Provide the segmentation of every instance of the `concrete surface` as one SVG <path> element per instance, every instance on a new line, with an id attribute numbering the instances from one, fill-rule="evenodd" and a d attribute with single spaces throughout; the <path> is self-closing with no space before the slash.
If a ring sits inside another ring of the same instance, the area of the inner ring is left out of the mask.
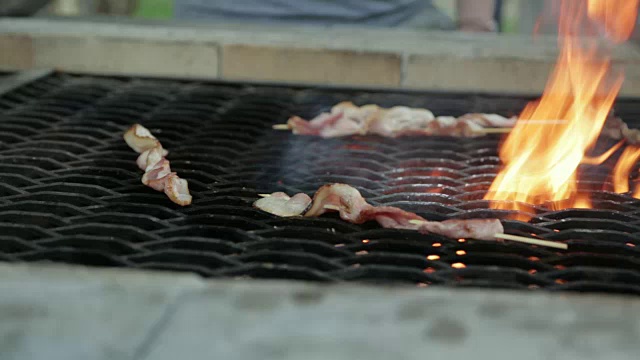
<path id="1" fill-rule="evenodd" d="M 376 29 L 333 27 L 292 27 L 236 24 L 187 25 L 162 22 L 142 22 L 126 19 L 62 19 L 33 18 L 29 19 L 0 19 L 0 70 L 22 70 L 36 68 L 52 68 L 76 72 L 239 80 L 248 80 L 379 87 L 479 91 L 495 91 L 515 93 L 540 93 L 557 56 L 556 38 L 543 36 L 533 39 L 527 35 L 474 34 L 453 32 L 428 32 L 398 29 Z M 614 61 L 616 66 L 625 68 L 630 77 L 621 90 L 623 95 L 640 97 L 640 51 L 632 45 L 616 47 Z"/>
<path id="2" fill-rule="evenodd" d="M 637 359 L 640 351 L 640 299 L 634 298 L 558 294 L 401 287 L 372 287 L 259 281 L 206 281 L 190 275 L 94 269 L 45 265 L 0 265 L 0 358 L 4 360 L 103 359 L 167 360 L 184 359 L 266 360 L 275 359 L 335 360 L 372 359 L 560 359 Z"/>

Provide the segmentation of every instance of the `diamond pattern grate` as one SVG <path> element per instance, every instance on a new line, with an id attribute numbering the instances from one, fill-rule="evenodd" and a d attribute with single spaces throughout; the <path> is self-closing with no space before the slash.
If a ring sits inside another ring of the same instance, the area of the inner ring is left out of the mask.
<path id="1" fill-rule="evenodd" d="M 594 192 L 595 210 L 552 210 L 552 206 L 528 208 L 536 216 L 529 224 L 513 220 L 514 212 L 490 210 L 482 197 L 500 167 L 497 152 L 499 137 L 472 139 L 428 138 L 383 139 L 375 137 L 321 139 L 271 131 L 271 126 L 294 114 L 310 117 L 342 100 L 391 106 L 398 104 L 429 108 L 437 114 L 460 115 L 467 112 L 496 112 L 507 116 L 516 113 L 530 99 L 500 95 L 409 93 L 260 86 L 54 74 L 0 96 L 0 261 L 50 261 L 97 266 L 129 267 L 191 271 L 209 277 L 239 277 L 337 281 L 405 282 L 424 286 L 435 285 L 640 293 L 640 202 L 625 195 L 611 193 L 606 173 L 612 162 L 598 168 L 585 168 L 581 189 Z M 399 230 L 379 229 L 375 224 L 352 225 L 331 216 L 315 219 L 280 219 L 251 208 L 258 193 L 275 191 L 310 192 L 327 182 L 343 182 L 356 186 L 371 203 L 397 206 L 434 220 L 477 217 L 501 217 L 509 233 L 532 234 L 569 243 L 570 251 L 559 251 L 520 244 L 451 239 Z M 122 131 L 137 121 L 150 129 L 170 151 L 171 167 L 189 181 L 195 204 L 180 209 L 161 194 L 142 186 L 134 155 L 121 138 Z M 615 109 L 626 120 L 638 118 L 640 102 L 622 98 Z"/>

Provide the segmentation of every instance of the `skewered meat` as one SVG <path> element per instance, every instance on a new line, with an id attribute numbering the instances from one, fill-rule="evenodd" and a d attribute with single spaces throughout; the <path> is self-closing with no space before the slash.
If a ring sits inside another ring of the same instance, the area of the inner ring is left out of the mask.
<path id="1" fill-rule="evenodd" d="M 189 192 L 188 188 L 188 184 L 187 180 L 179 178 L 176 173 L 171 173 L 167 176 L 164 188 L 164 193 L 175 203 L 182 206 L 190 205 L 192 201 L 192 197 Z"/>
<path id="2" fill-rule="evenodd" d="M 416 214 L 395 207 L 385 206 L 373 206 L 367 203 L 357 189 L 345 184 L 329 184 L 321 187 L 315 194 L 312 200 L 304 194 L 298 194 L 290 198 L 286 194 L 279 192 L 258 200 L 254 203 L 255 207 L 269 213 L 280 216 L 295 216 L 316 217 L 328 212 L 333 212 L 337 211 L 343 220 L 358 224 L 373 220 L 385 228 L 416 230 L 423 233 L 433 233 L 442 235 L 452 238 L 470 238 L 482 240 L 496 240 L 495 235 L 505 232 L 499 219 L 448 220 L 440 222 L 428 221 Z"/>
<path id="3" fill-rule="evenodd" d="M 475 137 L 485 135 L 481 130 L 486 127 L 511 127 L 515 125 L 516 118 L 507 118 L 494 114 L 468 114 L 457 118 L 446 116 L 435 117 L 429 110 L 398 106 L 387 109 L 372 105 L 367 105 L 359 107 L 350 102 L 343 102 L 334 106 L 329 113 L 322 113 L 312 120 L 308 121 L 296 116 L 291 117 L 288 122 L 288 127 L 292 129 L 294 134 L 320 136 L 326 138 L 343 136 L 372 134 L 391 137 L 414 135 L 429 135 Z"/>
<path id="4" fill-rule="evenodd" d="M 157 191 L 162 191 L 168 196 L 170 200 L 179 205 L 184 206 L 191 204 L 192 198 L 189 192 L 187 181 L 178 177 L 176 173 L 171 171 L 169 162 L 165 157 L 168 153 L 150 131 L 139 124 L 135 124 L 125 132 L 124 137 L 126 143 L 135 151 L 140 154 L 136 161 L 137 166 L 145 172 L 142 178 L 142 183 L 152 188 Z"/>
<path id="5" fill-rule="evenodd" d="M 359 107 L 350 102 L 343 102 L 333 106 L 329 113 L 323 113 L 308 121 L 296 116 L 291 117 L 288 121 L 286 128 L 292 130 L 294 134 L 320 136 L 325 138 L 369 134 L 389 137 L 412 136 L 446 136 L 469 137 L 484 136 L 486 128 L 499 128 L 508 129 L 514 127 L 517 121 L 516 117 L 507 118 L 496 114 L 470 113 L 459 117 L 447 116 L 440 116 L 436 117 L 428 110 L 398 106 L 387 109 L 381 108 L 376 105 L 367 105 Z M 611 112 L 602 130 L 602 135 L 615 140 L 623 139 L 628 143 L 634 145 L 640 145 L 640 129 L 631 129 L 619 118 Z M 537 120 L 544 124 L 545 120 Z"/>
<path id="6" fill-rule="evenodd" d="M 305 212 L 312 203 L 312 199 L 307 195 L 303 193 L 296 194 L 295 196 L 291 197 L 282 192 L 276 192 L 267 197 L 261 199 L 256 202 L 256 207 L 257 207 L 266 212 L 282 217 L 287 217 L 298 216 Z"/>
<path id="7" fill-rule="evenodd" d="M 156 148 L 162 149 L 160 142 L 153 136 L 149 130 L 139 124 L 135 124 L 125 132 L 124 139 L 127 144 L 131 148 L 138 153 L 142 153 L 147 150 L 151 149 Z M 169 153 L 165 150 L 162 150 L 164 157 Z"/>
<path id="8" fill-rule="evenodd" d="M 615 116 L 611 114 L 606 121 L 602 129 L 601 134 L 607 137 L 611 138 L 615 140 L 619 140 L 624 139 L 628 144 L 635 145 L 640 145 L 640 129 L 629 129 L 628 125 L 620 118 Z"/>

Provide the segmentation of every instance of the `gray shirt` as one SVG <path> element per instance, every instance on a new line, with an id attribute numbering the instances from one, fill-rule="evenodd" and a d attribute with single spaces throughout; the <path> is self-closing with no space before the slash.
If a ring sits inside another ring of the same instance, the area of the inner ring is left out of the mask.
<path id="1" fill-rule="evenodd" d="M 425 13 L 429 13 L 431 17 L 443 17 L 429 0 L 175 0 L 175 16 L 180 19 L 234 22 L 238 21 L 260 23 L 283 23 L 321 25 L 364 25 L 389 27 L 394 26 L 401 26 L 411 22 L 416 22 L 415 18 Z"/>

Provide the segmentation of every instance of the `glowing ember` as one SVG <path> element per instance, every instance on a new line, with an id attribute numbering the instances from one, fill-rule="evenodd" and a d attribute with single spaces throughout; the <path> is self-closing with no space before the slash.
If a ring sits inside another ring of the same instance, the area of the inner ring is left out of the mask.
<path id="1" fill-rule="evenodd" d="M 440 256 L 436 255 L 428 255 L 427 258 L 429 260 L 439 260 L 440 258 Z"/>
<path id="2" fill-rule="evenodd" d="M 456 263 L 451 264 L 451 267 L 459 269 L 466 268 L 466 265 L 464 263 L 458 262 Z"/>
<path id="3" fill-rule="evenodd" d="M 484 199 L 497 201 L 492 203 L 492 209 L 526 210 L 523 203 L 534 204 L 562 201 L 562 207 L 591 208 L 590 199 L 586 196 L 579 196 L 576 183 L 578 166 L 582 163 L 591 163 L 606 159 L 612 152 L 594 159 L 585 158 L 585 153 L 595 143 L 621 87 L 623 78 L 621 73 L 615 74 L 611 72 L 610 48 L 593 38 L 583 38 L 582 35 L 593 35 L 594 25 L 599 24 L 595 29 L 598 34 L 604 35 L 611 41 L 618 42 L 626 40 L 632 32 L 637 14 L 638 0 L 592 0 L 582 1 L 562 0 L 559 27 L 561 47 L 556 66 L 539 101 L 529 103 L 522 112 L 516 125 L 500 149 L 500 157 L 506 166 L 497 176 Z M 538 120 L 565 120 L 543 124 Z M 518 220 L 529 220 L 529 216 L 519 216 Z"/>
<path id="4" fill-rule="evenodd" d="M 462 256 L 462 255 L 466 255 L 466 251 L 462 250 L 457 250 L 456 253 L 457 255 Z"/>
<path id="5" fill-rule="evenodd" d="M 636 147 L 627 147 L 623 152 L 618 161 L 613 171 L 613 177 L 614 191 L 618 193 L 624 193 L 629 191 L 629 175 L 633 167 L 636 163 L 640 156 L 640 148 Z"/>

